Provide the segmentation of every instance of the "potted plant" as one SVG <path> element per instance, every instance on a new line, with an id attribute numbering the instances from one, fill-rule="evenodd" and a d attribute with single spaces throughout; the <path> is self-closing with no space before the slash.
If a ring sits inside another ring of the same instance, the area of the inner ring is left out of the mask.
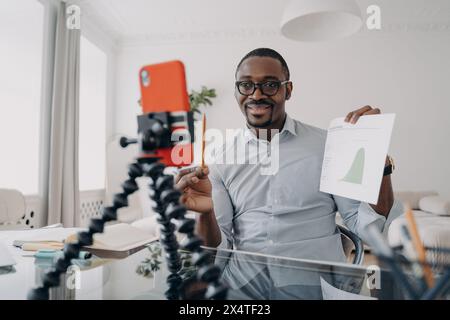
<path id="1" fill-rule="evenodd" d="M 194 114 L 194 119 L 196 115 L 201 115 L 202 111 L 201 113 L 200 107 L 203 106 L 211 106 L 212 104 L 211 98 L 216 98 L 216 93 L 215 89 L 210 89 L 205 86 L 202 86 L 200 91 L 191 90 L 191 92 L 189 95 L 191 110 Z"/>

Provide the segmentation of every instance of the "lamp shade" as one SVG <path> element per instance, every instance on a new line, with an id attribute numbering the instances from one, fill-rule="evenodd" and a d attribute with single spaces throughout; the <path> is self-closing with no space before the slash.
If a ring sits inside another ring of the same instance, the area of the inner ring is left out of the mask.
<path id="1" fill-rule="evenodd" d="M 302 41 L 322 41 L 335 39 L 347 36 L 356 32 L 362 27 L 362 19 L 360 9 L 354 0 L 291 0 L 285 9 L 281 22 L 281 33 L 286 37 L 293 40 Z"/>

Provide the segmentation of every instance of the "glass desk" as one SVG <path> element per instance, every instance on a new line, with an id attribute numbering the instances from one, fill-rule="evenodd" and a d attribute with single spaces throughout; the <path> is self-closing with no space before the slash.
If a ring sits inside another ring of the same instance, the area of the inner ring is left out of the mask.
<path id="1" fill-rule="evenodd" d="M 370 268 L 348 264 L 287 258 L 228 250 L 208 249 L 214 255 L 215 263 L 222 269 L 222 281 L 230 287 L 228 299 L 346 299 L 401 298 L 396 291 L 389 273 L 376 267 Z M 77 260 L 75 266 L 62 280 L 63 285 L 59 288 L 52 289 L 51 295 L 52 299 L 165 299 L 164 293 L 167 289 L 166 280 L 168 273 L 165 263 L 165 255 L 157 241 L 140 251 L 126 258 L 119 260 L 111 260 L 94 257 L 88 260 Z M 32 257 L 21 257 L 12 270 L 4 269 L 0 272 L 0 299 L 26 299 L 28 290 L 36 285 L 42 273 L 48 266 L 48 261 L 40 261 Z M 180 273 L 186 281 L 184 295 L 189 298 L 195 298 L 195 293 L 200 284 L 192 284 L 190 280 L 195 269 L 190 264 L 190 255 L 182 251 L 183 267 Z"/>

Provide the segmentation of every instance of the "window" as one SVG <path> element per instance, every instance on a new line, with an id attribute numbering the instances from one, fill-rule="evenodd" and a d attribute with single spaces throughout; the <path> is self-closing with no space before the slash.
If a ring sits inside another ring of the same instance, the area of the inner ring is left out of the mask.
<path id="1" fill-rule="evenodd" d="M 0 188 L 8 188 L 17 189 L 26 194 L 37 194 L 38 190 L 39 156 L 39 133 L 42 53 L 44 14 L 44 7 L 36 0 L 16 0 L 14 1 L 0 1 L 0 119 Z"/>
<path id="2" fill-rule="evenodd" d="M 101 189 L 105 189 L 105 173 L 106 125 L 106 92 L 107 58 L 106 54 L 100 49 L 84 37 L 81 37 L 80 52 L 80 113 L 79 136 L 79 186 L 82 191 L 88 190 Z"/>

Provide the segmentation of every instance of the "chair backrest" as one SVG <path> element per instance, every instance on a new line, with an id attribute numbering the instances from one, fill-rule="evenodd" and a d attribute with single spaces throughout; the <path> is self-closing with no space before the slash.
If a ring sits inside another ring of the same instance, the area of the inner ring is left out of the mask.
<path id="1" fill-rule="evenodd" d="M 18 222 L 26 212 L 26 204 L 25 199 L 23 195 L 20 191 L 11 189 L 0 189 L 0 224 L 14 224 Z"/>
<path id="2" fill-rule="evenodd" d="M 338 225 L 339 231 L 341 232 L 344 250 L 346 253 L 346 255 L 349 255 L 353 250 L 354 248 L 354 254 L 352 263 L 357 265 L 361 265 L 363 261 L 364 253 L 364 249 L 362 240 L 354 233 L 346 228 L 340 225 Z M 350 243 L 354 244 L 353 245 L 353 249 L 348 245 Z"/>

